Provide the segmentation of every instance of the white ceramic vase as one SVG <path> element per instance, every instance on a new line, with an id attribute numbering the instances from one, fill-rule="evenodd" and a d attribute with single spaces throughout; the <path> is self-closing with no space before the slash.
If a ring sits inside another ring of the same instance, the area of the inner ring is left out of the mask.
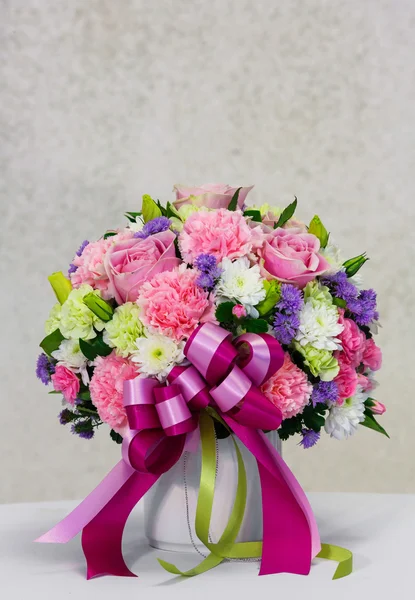
<path id="1" fill-rule="evenodd" d="M 201 549 L 205 548 L 196 536 L 194 524 L 200 477 L 201 459 L 200 445 L 196 452 L 189 452 L 178 461 L 175 466 L 165 473 L 144 497 L 145 525 L 145 532 L 151 546 L 164 550 L 182 552 L 194 552 L 193 542 Z M 210 530 L 211 542 L 217 542 L 226 527 L 232 508 L 237 484 L 237 460 L 231 437 L 218 441 L 219 452 L 218 469 Z M 243 444 L 237 440 L 246 468 L 248 485 L 246 509 L 242 525 L 236 541 L 241 542 L 262 540 L 262 508 L 260 483 L 256 460 Z M 281 453 L 281 443 L 277 432 L 266 434 L 276 449 Z M 188 502 L 186 508 L 185 479 L 186 481 Z"/>

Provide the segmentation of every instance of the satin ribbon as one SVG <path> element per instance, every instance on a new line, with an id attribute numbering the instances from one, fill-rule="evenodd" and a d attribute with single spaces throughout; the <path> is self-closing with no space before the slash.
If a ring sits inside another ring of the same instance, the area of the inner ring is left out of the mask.
<path id="1" fill-rule="evenodd" d="M 234 439 L 238 462 L 238 488 L 230 521 L 217 545 L 209 544 L 208 533 L 214 488 L 210 467 L 202 468 L 196 533 L 212 553 L 197 569 L 201 572 L 219 564 L 225 557 L 238 558 L 240 553 L 262 553 L 260 574 L 284 572 L 308 574 L 312 559 L 321 549 L 316 522 L 305 494 L 285 463 L 260 430 L 278 428 L 282 419 L 281 412 L 264 397 L 258 388 L 281 367 L 284 357 L 282 348 L 272 335 L 245 334 L 232 342 L 230 332 L 209 323 L 198 327 L 187 342 L 184 352 L 191 364 L 187 367 L 174 367 L 168 378 L 168 385 L 162 385 L 154 379 L 138 377 L 124 383 L 124 402 L 130 429 L 122 443 L 122 459 L 90 495 L 68 516 L 36 541 L 51 543 L 66 543 L 82 530 L 82 544 L 87 562 L 87 578 L 105 574 L 133 576 L 122 556 L 122 535 L 126 521 L 132 509 L 163 473 L 170 469 L 180 458 L 188 436 L 200 425 L 202 453 L 211 455 L 213 425 L 206 411 L 216 414 L 253 454 L 257 460 L 262 491 L 264 542 L 234 543 L 243 519 L 246 495 L 246 477 L 239 449 Z"/>

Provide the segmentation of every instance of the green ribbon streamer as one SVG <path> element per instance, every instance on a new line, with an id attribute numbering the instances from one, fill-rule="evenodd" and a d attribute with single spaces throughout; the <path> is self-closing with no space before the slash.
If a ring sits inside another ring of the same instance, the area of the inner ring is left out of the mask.
<path id="1" fill-rule="evenodd" d="M 230 517 L 226 527 L 221 537 L 217 543 L 210 543 L 209 538 L 209 532 L 212 513 L 215 486 L 216 448 L 214 426 L 212 418 L 219 418 L 211 410 L 200 413 L 200 427 L 202 458 L 200 485 L 196 511 L 195 529 L 198 537 L 211 553 L 198 565 L 187 571 L 182 571 L 172 564 L 161 559 L 157 560 L 165 570 L 172 574 L 190 577 L 203 573 L 217 566 L 226 558 L 233 559 L 258 558 L 262 557 L 262 541 L 234 543 L 241 527 L 245 511 L 247 492 L 247 484 L 246 471 L 240 450 L 234 438 L 231 434 L 236 453 L 238 466 L 238 478 L 236 495 Z M 339 563 L 333 577 L 335 579 L 347 576 L 352 572 L 352 554 L 349 550 L 329 544 L 322 544 L 321 550 L 317 557 L 336 561 Z"/>
<path id="2" fill-rule="evenodd" d="M 72 285 L 70 281 L 66 278 L 62 272 L 56 272 L 49 275 L 48 279 L 52 287 L 57 299 L 61 305 L 65 302 L 69 295 L 72 289 Z"/>

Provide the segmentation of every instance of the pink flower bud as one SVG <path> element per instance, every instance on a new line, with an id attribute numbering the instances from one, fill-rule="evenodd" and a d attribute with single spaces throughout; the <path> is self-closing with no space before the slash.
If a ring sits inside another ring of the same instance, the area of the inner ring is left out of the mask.
<path id="1" fill-rule="evenodd" d="M 374 414 L 383 415 L 386 410 L 386 409 L 385 405 L 381 403 L 376 400 L 374 400 L 374 405 L 370 407 L 370 409 Z"/>
<path id="2" fill-rule="evenodd" d="M 232 314 L 239 319 L 246 317 L 247 313 L 246 308 L 241 304 L 236 304 L 232 309 Z"/>

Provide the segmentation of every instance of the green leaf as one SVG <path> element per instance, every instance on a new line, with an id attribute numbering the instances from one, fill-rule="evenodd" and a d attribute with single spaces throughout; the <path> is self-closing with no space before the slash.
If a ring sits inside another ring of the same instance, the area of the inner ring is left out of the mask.
<path id="1" fill-rule="evenodd" d="M 291 219 L 295 212 L 297 205 L 297 199 L 295 196 L 295 200 L 284 209 L 281 214 L 277 222 L 274 226 L 274 229 L 281 227 L 290 219 Z"/>
<path id="2" fill-rule="evenodd" d="M 265 315 L 273 309 L 278 301 L 280 297 L 280 293 L 281 287 L 280 283 L 276 280 L 270 280 L 272 281 L 265 280 L 263 285 L 264 285 L 266 292 L 266 298 L 262 301 L 255 307 L 258 311 L 261 316 Z"/>
<path id="3" fill-rule="evenodd" d="M 336 297 L 334 297 L 333 300 L 333 304 L 339 307 L 344 308 L 346 307 L 346 301 L 343 299 Z"/>
<path id="4" fill-rule="evenodd" d="M 365 413 L 365 417 L 364 421 L 359 424 L 362 425 L 373 430 L 382 434 L 389 438 L 391 438 L 390 437 L 384 428 L 378 423 L 373 415 L 370 411 L 370 409 L 368 409 Z"/>
<path id="5" fill-rule="evenodd" d="M 232 321 L 234 317 L 232 313 L 232 310 L 235 305 L 234 302 L 229 301 L 225 302 L 219 304 L 215 312 L 216 318 L 220 323 Z"/>
<path id="6" fill-rule="evenodd" d="M 145 194 L 142 200 L 142 213 L 143 219 L 145 223 L 153 219 L 162 215 L 162 211 L 157 204 L 149 195 Z"/>
<path id="7" fill-rule="evenodd" d="M 54 390 L 50 391 L 49 390 L 48 394 L 51 395 L 61 394 L 62 392 Z"/>
<path id="8" fill-rule="evenodd" d="M 66 278 L 62 272 L 53 272 L 48 278 L 49 281 L 52 287 L 57 299 L 61 305 L 64 304 L 72 289 L 72 285 L 70 281 Z"/>
<path id="9" fill-rule="evenodd" d="M 83 391 L 79 393 L 78 394 L 78 398 L 85 401 L 90 401 L 91 399 L 90 391 L 88 389 L 87 391 Z"/>
<path id="10" fill-rule="evenodd" d="M 180 214 L 179 213 L 173 204 L 169 202 L 167 202 L 166 209 L 166 216 L 169 218 L 173 217 L 180 218 Z"/>
<path id="11" fill-rule="evenodd" d="M 91 340 L 85 340 L 79 339 L 80 348 L 85 357 L 92 362 L 98 356 L 107 356 L 111 353 L 113 349 L 106 344 L 99 335 Z"/>
<path id="12" fill-rule="evenodd" d="M 141 211 L 129 211 L 125 213 L 125 217 L 131 222 L 135 223 L 138 216 L 139 218 L 142 214 Z"/>
<path id="13" fill-rule="evenodd" d="M 251 217 L 252 219 L 252 221 L 258 222 L 262 222 L 262 218 L 261 213 L 259 210 L 249 209 L 243 213 L 245 217 Z"/>
<path id="14" fill-rule="evenodd" d="M 123 440 L 122 436 L 116 432 L 112 429 L 111 428 L 110 435 L 111 438 L 115 443 L 120 444 L 121 444 Z"/>
<path id="15" fill-rule="evenodd" d="M 114 231 L 108 231 L 104 234 L 103 239 L 107 239 L 107 238 L 115 236 L 118 233 Z"/>
<path id="16" fill-rule="evenodd" d="M 254 333 L 266 333 L 268 330 L 268 324 L 266 320 L 262 319 L 247 319 L 243 321 L 242 326 L 245 328 L 247 332 Z"/>
<path id="17" fill-rule="evenodd" d="M 370 259 L 366 257 L 366 253 L 362 254 L 348 260 L 343 263 L 347 276 L 347 277 L 351 277 L 355 275 L 365 263 Z"/>
<path id="18" fill-rule="evenodd" d="M 56 330 L 47 336 L 41 341 L 39 345 L 44 351 L 47 355 L 51 356 L 52 352 L 58 349 L 61 343 L 65 339 L 58 328 Z"/>
<path id="19" fill-rule="evenodd" d="M 304 423 L 307 428 L 312 429 L 318 432 L 323 427 L 325 422 L 325 418 L 319 414 L 320 410 L 319 411 L 315 410 L 313 406 L 306 406 L 303 412 L 303 419 Z"/>
<path id="20" fill-rule="evenodd" d="M 316 236 L 320 241 L 321 248 L 325 248 L 327 245 L 329 237 L 329 234 L 320 219 L 316 214 L 311 221 L 309 227 L 308 232 Z"/>
<path id="21" fill-rule="evenodd" d="M 238 206 L 238 201 L 240 190 L 243 188 L 239 187 L 235 192 L 228 206 L 228 210 L 231 211 L 236 211 Z"/>
<path id="22" fill-rule="evenodd" d="M 86 306 L 100 319 L 105 322 L 109 321 L 112 319 L 114 311 L 111 305 L 95 293 L 91 292 L 84 296 L 83 301 Z"/>

